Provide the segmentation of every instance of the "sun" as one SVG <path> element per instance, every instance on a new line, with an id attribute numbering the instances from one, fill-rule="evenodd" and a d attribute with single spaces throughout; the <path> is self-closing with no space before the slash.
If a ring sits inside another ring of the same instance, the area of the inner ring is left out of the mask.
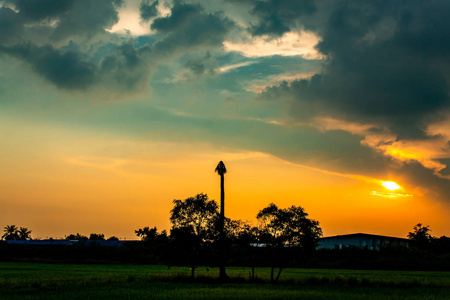
<path id="1" fill-rule="evenodd" d="M 390 181 L 383 181 L 382 184 L 386 189 L 391 190 L 391 191 L 396 190 L 401 188 L 397 183 Z"/>

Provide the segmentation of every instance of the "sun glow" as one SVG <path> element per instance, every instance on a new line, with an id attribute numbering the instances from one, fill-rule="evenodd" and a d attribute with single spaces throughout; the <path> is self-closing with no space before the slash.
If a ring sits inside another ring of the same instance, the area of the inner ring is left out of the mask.
<path id="1" fill-rule="evenodd" d="M 390 181 L 383 181 L 382 184 L 386 189 L 393 191 L 393 190 L 397 190 L 401 188 L 397 183 Z"/>

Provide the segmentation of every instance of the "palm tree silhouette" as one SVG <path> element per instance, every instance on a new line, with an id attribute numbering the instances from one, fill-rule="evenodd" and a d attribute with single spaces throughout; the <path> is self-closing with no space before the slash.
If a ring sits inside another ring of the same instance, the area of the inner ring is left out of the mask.
<path id="1" fill-rule="evenodd" d="M 13 225 L 8 225 L 4 227 L 4 234 L 2 237 L 3 239 L 8 240 L 17 240 L 19 236 L 18 235 L 18 230 L 19 230 L 17 226 Z"/>
<path id="2" fill-rule="evenodd" d="M 32 231 L 25 227 L 20 227 L 20 228 L 17 232 L 18 236 L 20 240 L 27 240 L 31 239 L 31 233 Z"/>
<path id="3" fill-rule="evenodd" d="M 220 279 L 224 279 L 227 278 L 224 262 L 223 252 L 224 248 L 223 245 L 225 236 L 224 231 L 224 222 L 225 218 L 224 213 L 224 175 L 227 171 L 223 161 L 220 161 L 215 170 L 221 177 L 221 197 L 220 212 L 218 225 L 219 235 L 219 243 L 221 254 L 219 267 L 220 271 L 219 273 Z"/>

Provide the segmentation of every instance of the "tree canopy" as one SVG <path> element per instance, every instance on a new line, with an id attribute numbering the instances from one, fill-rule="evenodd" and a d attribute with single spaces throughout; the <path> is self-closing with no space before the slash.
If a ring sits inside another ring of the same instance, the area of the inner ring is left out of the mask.
<path id="1" fill-rule="evenodd" d="M 429 226 L 424 226 L 420 223 L 418 223 L 418 224 L 414 226 L 414 231 L 408 233 L 408 238 L 411 240 L 421 243 L 426 243 L 430 241 L 431 241 L 432 237 L 430 233 L 431 229 L 429 229 Z"/>
<path id="2" fill-rule="evenodd" d="M 26 227 L 20 227 L 20 228 L 15 225 L 8 225 L 4 227 L 4 233 L 2 237 L 3 239 L 8 240 L 31 240 L 31 232 L 33 232 Z"/>
<path id="3" fill-rule="evenodd" d="M 190 197 L 184 200 L 173 200 L 174 207 L 170 212 L 170 220 L 173 225 L 173 229 L 177 229 L 182 228 L 191 231 L 203 241 L 210 241 L 214 239 L 216 226 L 219 213 L 218 212 L 218 205 L 215 200 L 210 200 L 206 194 L 200 193 L 194 197 Z"/>
<path id="4" fill-rule="evenodd" d="M 315 220 L 309 219 L 307 214 L 301 206 L 290 206 L 292 207 L 282 209 L 277 207 L 274 203 L 270 203 L 267 207 L 263 209 L 257 214 L 257 218 L 261 223 L 261 234 L 266 243 L 276 246 L 292 246 L 301 247 L 307 250 L 313 250 L 316 246 L 319 239 L 322 235 L 322 230 L 319 226 L 319 222 Z"/>

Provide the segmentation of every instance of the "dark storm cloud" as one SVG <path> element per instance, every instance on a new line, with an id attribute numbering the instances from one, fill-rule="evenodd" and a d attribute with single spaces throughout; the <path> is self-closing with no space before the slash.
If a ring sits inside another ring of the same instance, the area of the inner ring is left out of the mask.
<path id="1" fill-rule="evenodd" d="M 6 48 L 0 48 L 0 51 L 20 58 L 29 63 L 35 71 L 52 82 L 59 87 L 69 89 L 84 89 L 92 84 L 96 82 L 96 67 L 91 63 L 85 62 L 78 53 L 71 51 L 66 52 L 58 50 L 51 46 L 47 46 L 39 47 L 29 43 Z"/>
<path id="2" fill-rule="evenodd" d="M 149 56 L 150 50 L 147 45 L 136 49 L 129 42 L 121 45 L 108 44 L 98 50 L 91 50 L 87 53 L 81 52 L 79 44 L 70 40 L 66 46 L 53 45 L 55 40 L 70 39 L 77 36 L 90 38 L 98 33 L 105 33 L 105 28 L 110 27 L 118 21 L 118 13 L 116 9 L 123 2 L 116 0 L 100 0 L 92 1 L 88 0 L 66 1 L 36 0 L 14 0 L 3 2 L 13 6 L 16 10 L 6 7 L 0 7 L 0 30 L 0 47 L 0 53 L 11 55 L 28 63 L 35 72 L 60 88 L 71 90 L 85 90 L 95 85 L 99 85 L 116 92 L 132 92 L 148 88 L 148 80 L 151 70 L 149 66 Z M 34 27 L 40 27 L 39 31 L 42 35 L 43 45 L 38 45 L 25 38 L 31 35 Z M 45 23 L 52 20 L 56 21 L 56 25 L 52 26 Z M 103 54 L 105 47 L 110 49 Z"/>
<path id="3" fill-rule="evenodd" d="M 349 120 L 367 122 L 378 122 L 386 124 L 406 138 L 420 136 L 426 116 L 437 112 L 448 107 L 449 101 L 447 78 L 449 70 L 440 64 L 441 60 L 448 61 L 450 53 L 450 20 L 444 12 L 450 10 L 450 2 L 442 1 L 372 1 L 368 2 L 335 1 L 327 3 L 332 6 L 329 14 L 321 15 L 323 19 L 318 19 L 316 27 L 323 40 L 317 47 L 322 53 L 328 56 L 329 62 L 324 71 L 309 80 L 301 80 L 269 88 L 263 96 L 267 98 L 291 97 L 293 105 L 293 114 L 301 118 L 323 114 L 331 115 Z"/>
<path id="4" fill-rule="evenodd" d="M 22 22 L 18 16 L 12 9 L 5 7 L 0 7 L 0 45 L 5 44 L 13 44 L 20 40 L 21 35 L 23 30 L 23 26 Z"/>
<path id="5" fill-rule="evenodd" d="M 288 17 L 278 26 L 268 26 L 275 23 L 267 22 L 267 28 L 258 25 L 248 26 L 254 34 L 262 33 L 278 35 L 288 31 L 298 31 L 300 27 L 313 31 L 323 39 L 317 46 L 318 50 L 328 57 L 322 71 L 311 78 L 278 84 L 267 88 L 260 97 L 273 100 L 289 100 L 291 117 L 300 122 L 313 121 L 316 116 L 324 116 L 362 124 L 378 124 L 379 128 L 388 128 L 396 137 L 396 141 L 408 141 L 417 145 L 424 140 L 431 142 L 434 138 L 427 135 L 425 130 L 428 124 L 441 120 L 442 114 L 450 110 L 449 94 L 450 88 L 450 19 L 447 14 L 450 9 L 450 2 L 446 1 L 316 1 L 316 11 L 311 11 L 298 18 Z M 361 155 L 362 161 L 374 161 L 400 177 L 407 177 L 410 184 L 427 188 L 443 199 L 450 191 L 448 180 L 441 177 L 449 174 L 448 160 L 431 157 L 430 161 L 439 162 L 448 166 L 441 171 L 430 166 L 426 167 L 416 160 L 391 157 L 380 151 L 367 152 L 355 149 L 350 153 Z M 351 156 L 338 154 L 335 166 L 329 167 L 335 153 L 326 150 L 324 160 L 330 169 L 369 175 L 373 174 L 371 168 L 365 168 L 364 164 L 353 164 Z M 259 18 L 261 24 L 274 16 L 285 16 L 288 5 L 280 3 L 281 7 L 267 1 L 262 2 L 264 10 L 259 9 L 256 1 L 246 1 L 254 3 L 250 12 Z"/>
<path id="6" fill-rule="evenodd" d="M 280 36 L 289 31 L 292 26 L 304 15 L 308 15 L 313 14 L 316 10 L 313 0 L 291 1 L 293 0 L 270 0 L 268 1 L 255 1 L 254 7 L 251 11 L 251 14 L 259 17 L 260 21 L 258 24 L 251 26 L 251 32 L 255 35 L 261 35 L 270 34 Z"/>
<path id="7" fill-rule="evenodd" d="M 314 0 L 262 0 L 224 0 L 237 5 L 241 5 L 246 7 L 250 7 L 249 13 L 258 18 L 258 23 L 250 25 L 249 30 L 253 35 L 269 35 L 280 36 L 289 31 L 298 24 L 302 20 L 304 16 L 313 15 L 317 9 Z"/>
<path id="8" fill-rule="evenodd" d="M 13 22 L 20 22 L 22 26 L 28 25 L 28 27 L 36 26 L 43 21 L 56 21 L 55 26 L 47 26 L 45 30 L 51 32 L 52 38 L 57 40 L 69 38 L 75 36 L 84 36 L 91 37 L 98 33 L 103 33 L 105 28 L 109 28 L 118 21 L 118 13 L 116 8 L 122 6 L 122 0 L 98 0 L 94 1 L 88 0 L 69 0 L 65 1 L 55 0 L 9 0 L 3 2 L 14 7 L 17 12 Z"/>
<path id="9" fill-rule="evenodd" d="M 432 170 L 424 168 L 423 166 L 416 162 L 411 162 L 411 163 L 402 165 L 400 168 L 393 169 L 391 173 L 396 175 L 399 178 L 405 177 L 405 174 L 408 174 L 408 183 L 412 186 L 419 187 L 423 187 L 429 190 L 431 195 L 435 197 L 441 198 L 444 202 L 449 202 L 450 186 L 448 179 L 437 177 Z"/>
<path id="10" fill-rule="evenodd" d="M 47 18 L 51 18 L 60 16 L 69 10 L 74 4 L 75 0 L 16 0 L 11 0 L 7 3 L 13 4 L 20 14 L 21 18 L 28 21 L 39 21 Z"/>
<path id="11" fill-rule="evenodd" d="M 198 76 L 202 75 L 206 73 L 214 73 L 214 69 L 211 66 L 210 59 L 211 61 L 211 56 L 210 52 L 207 52 L 203 57 L 196 59 L 190 59 L 185 63 L 185 67 L 190 70 L 193 74 Z"/>
<path id="12" fill-rule="evenodd" d="M 198 49 L 200 47 L 214 47 L 221 46 L 227 34 L 234 24 L 220 12 L 214 13 L 207 13 L 200 5 L 186 4 L 176 0 L 170 16 L 155 19 L 151 26 L 152 29 L 166 36 L 162 40 L 154 45 L 155 51 L 160 55 L 168 55 L 180 50 L 186 51 Z"/>
<path id="13" fill-rule="evenodd" d="M 148 21 L 152 18 L 156 17 L 158 14 L 157 5 L 158 7 L 159 2 L 158 0 L 154 1 L 148 0 L 143 0 L 140 5 L 139 8 L 140 12 L 140 16 L 143 21 Z"/>
<path id="14" fill-rule="evenodd" d="M 158 32 L 156 36 L 159 41 L 153 42 L 152 52 L 148 46 L 139 47 L 128 41 L 124 45 L 104 44 L 115 35 L 105 31 L 119 21 L 117 9 L 122 4 L 122 0 L 74 0 L 66 1 L 44 0 L 9 0 L 0 2 L 7 5 L 0 8 L 0 32 L 0 53 L 12 55 L 27 62 L 36 72 L 60 88 L 69 89 L 86 89 L 95 85 L 101 85 L 113 90 L 126 91 L 140 90 L 148 88 L 148 80 L 153 68 L 149 63 L 178 55 L 185 51 L 192 51 L 210 47 L 220 47 L 233 23 L 220 12 L 214 13 L 207 12 L 199 5 L 186 4 L 175 0 L 170 16 L 156 18 L 151 27 Z M 158 1 L 142 1 L 140 7 L 141 18 L 146 21 L 156 16 Z M 205 73 L 207 68 L 202 60 L 198 61 L 193 60 L 185 64 L 194 74 Z M 99 41 L 100 48 L 91 44 L 99 33 L 106 41 Z"/>
<path id="15" fill-rule="evenodd" d="M 55 48 L 49 45 L 43 46 L 37 46 L 30 43 L 25 43 L 9 47 L 0 47 L 0 52 L 2 52 L 21 59 L 25 61 L 39 74 L 60 88 L 72 90 L 76 89 L 81 90 L 86 89 L 98 83 L 120 92 L 127 92 L 145 88 L 149 76 L 148 57 L 150 51 L 149 47 L 142 47 L 136 50 L 131 44 L 125 44 L 115 47 L 112 53 L 103 58 L 100 65 L 90 62 L 88 58 L 80 53 L 68 49 L 72 48 L 77 49 L 76 45 L 66 48 Z"/>
<path id="16" fill-rule="evenodd" d="M 147 45 L 137 49 L 132 45 L 128 43 L 120 46 L 116 47 L 114 52 L 110 55 L 104 58 L 101 63 L 100 70 L 102 79 L 105 85 L 109 86 L 113 89 L 120 87 L 121 90 L 125 92 L 132 92 L 148 89 L 148 82 L 151 71 L 150 62 L 151 49 Z"/>
<path id="17" fill-rule="evenodd" d="M 118 13 L 116 9 L 118 7 L 122 4 L 122 0 L 97 0 L 93 1 L 89 0 L 77 0 L 65 14 L 60 17 L 58 25 L 55 29 L 53 37 L 56 39 L 63 39 L 72 36 L 79 36 L 81 35 L 91 37 L 98 33 L 104 32 L 106 28 L 110 28 L 119 21 Z"/>

